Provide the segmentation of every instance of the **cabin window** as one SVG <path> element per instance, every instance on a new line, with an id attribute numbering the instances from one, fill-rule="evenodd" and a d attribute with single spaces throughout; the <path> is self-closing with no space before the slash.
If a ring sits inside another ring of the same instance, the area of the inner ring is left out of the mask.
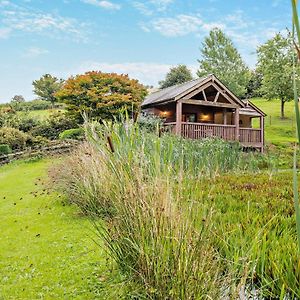
<path id="1" fill-rule="evenodd" d="M 185 113 L 187 114 L 183 114 L 182 117 L 182 121 L 184 122 L 188 122 L 195 123 L 197 119 L 197 117 L 196 113 Z"/>

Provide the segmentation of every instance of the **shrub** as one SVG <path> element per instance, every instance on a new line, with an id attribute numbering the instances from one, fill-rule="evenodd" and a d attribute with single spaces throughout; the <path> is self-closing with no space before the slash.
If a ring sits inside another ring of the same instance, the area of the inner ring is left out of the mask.
<path id="1" fill-rule="evenodd" d="M 84 137 L 84 129 L 82 128 L 75 128 L 73 129 L 69 129 L 64 131 L 59 134 L 59 139 L 63 140 L 68 139 L 82 140 Z"/>
<path id="2" fill-rule="evenodd" d="M 65 113 L 57 112 L 52 114 L 46 119 L 37 126 L 30 131 L 30 133 L 34 136 L 42 136 L 47 138 L 51 140 L 57 139 L 62 131 L 73 128 L 75 124 L 74 123 L 71 119 L 67 117 Z"/>
<path id="3" fill-rule="evenodd" d="M 0 144 L 7 144 L 13 150 L 22 150 L 26 147 L 26 143 L 28 139 L 28 135 L 24 133 L 17 129 L 8 127 L 2 127 L 4 128 L 0 128 Z"/>
<path id="4" fill-rule="evenodd" d="M 19 117 L 16 112 L 15 110 L 8 106 L 6 107 L 0 108 L 0 127 L 9 127 L 18 128 L 20 122 Z"/>
<path id="5" fill-rule="evenodd" d="M 28 135 L 28 138 L 26 142 L 26 146 L 29 147 L 34 148 L 38 148 L 46 146 L 48 146 L 50 142 L 47 138 L 40 136 L 36 136 Z"/>
<path id="6" fill-rule="evenodd" d="M 13 151 L 12 150 L 9 145 L 5 144 L 0 144 L 0 154 L 9 154 Z"/>
<path id="7" fill-rule="evenodd" d="M 151 115 L 150 114 L 146 115 L 141 115 L 138 119 L 138 123 L 141 129 L 143 129 L 149 132 L 156 132 L 162 126 L 163 122 L 163 120 L 159 117 L 155 115 Z"/>
<path id="8" fill-rule="evenodd" d="M 38 118 L 22 114 L 22 115 L 19 116 L 19 120 L 18 129 L 24 132 L 29 132 L 34 128 L 38 127 L 41 123 L 41 122 Z"/>

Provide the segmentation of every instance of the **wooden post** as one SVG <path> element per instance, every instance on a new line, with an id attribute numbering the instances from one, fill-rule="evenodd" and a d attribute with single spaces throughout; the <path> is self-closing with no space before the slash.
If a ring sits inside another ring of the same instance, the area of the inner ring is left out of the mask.
<path id="1" fill-rule="evenodd" d="M 181 101 L 177 101 L 176 106 L 176 133 L 177 135 L 181 135 L 181 131 L 182 115 L 182 103 Z"/>
<path id="2" fill-rule="evenodd" d="M 207 96 L 206 98 L 205 90 L 202 91 L 204 99 L 206 102 L 207 100 Z"/>
<path id="3" fill-rule="evenodd" d="M 260 127 L 261 133 L 260 131 L 261 137 L 261 151 L 263 154 L 264 150 L 264 116 L 261 116 L 260 119 Z"/>
<path id="4" fill-rule="evenodd" d="M 227 109 L 225 108 L 223 108 L 223 124 L 226 125 L 227 125 Z"/>
<path id="5" fill-rule="evenodd" d="M 235 113 L 235 138 L 238 142 L 239 140 L 239 108 L 236 108 Z"/>

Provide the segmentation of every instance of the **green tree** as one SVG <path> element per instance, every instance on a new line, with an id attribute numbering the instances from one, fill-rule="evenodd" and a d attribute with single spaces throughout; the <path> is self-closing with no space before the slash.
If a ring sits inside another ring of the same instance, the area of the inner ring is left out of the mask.
<path id="1" fill-rule="evenodd" d="M 96 117 L 104 119 L 112 119 L 119 114 L 122 109 L 126 109 L 130 112 L 137 111 L 142 100 L 147 94 L 146 88 L 137 81 L 129 78 L 128 75 L 120 75 L 113 73 L 107 73 L 92 71 L 84 74 L 69 78 L 65 83 L 63 87 L 56 95 L 59 101 L 66 103 L 66 108 L 70 116 L 74 117 L 77 122 L 83 122 L 82 114 L 85 112 L 91 117 Z"/>
<path id="2" fill-rule="evenodd" d="M 21 103 L 25 102 L 25 98 L 21 95 L 16 95 L 11 99 L 11 103 Z"/>
<path id="3" fill-rule="evenodd" d="M 40 79 L 33 81 L 34 93 L 40 98 L 38 99 L 45 100 L 51 102 L 52 106 L 54 106 L 54 104 L 57 100 L 55 96 L 55 95 L 62 87 L 64 81 L 53 76 L 49 74 L 44 74 Z"/>
<path id="4" fill-rule="evenodd" d="M 240 55 L 230 39 L 220 30 L 220 29 L 216 28 L 210 31 L 209 36 L 205 38 L 202 46 L 201 53 L 202 59 L 198 61 L 200 65 L 197 74 L 200 77 L 212 74 L 216 75 L 229 89 L 239 97 L 245 96 L 250 77 L 250 73 L 249 69 L 243 61 Z"/>
<path id="5" fill-rule="evenodd" d="M 12 107 L 17 110 L 20 108 L 25 101 L 25 98 L 21 95 L 16 95 L 11 99 L 11 103 L 10 101 Z"/>
<path id="6" fill-rule="evenodd" d="M 279 33 L 259 47 L 257 51 L 258 57 L 257 70 L 262 74 L 261 91 L 262 95 L 268 99 L 279 99 L 281 103 L 281 118 L 285 118 L 284 108 L 286 102 L 293 99 L 292 75 L 293 73 L 293 55 L 296 55 L 292 47 L 291 39 L 283 36 Z M 299 77 L 299 67 L 297 67 L 296 71 Z"/>
<path id="7" fill-rule="evenodd" d="M 251 73 L 249 82 L 247 88 L 246 96 L 247 98 L 260 97 L 262 96 L 261 92 L 262 76 L 257 70 L 252 70 Z"/>
<path id="8" fill-rule="evenodd" d="M 161 89 L 165 88 L 179 84 L 192 80 L 193 78 L 191 71 L 188 69 L 186 65 L 184 65 L 180 64 L 180 65 L 171 68 L 170 70 L 166 75 L 165 79 L 159 82 L 159 85 Z"/>

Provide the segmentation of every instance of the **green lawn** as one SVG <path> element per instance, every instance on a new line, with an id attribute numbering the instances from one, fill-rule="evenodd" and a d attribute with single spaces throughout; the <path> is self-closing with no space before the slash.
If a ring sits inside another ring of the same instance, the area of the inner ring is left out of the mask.
<path id="1" fill-rule="evenodd" d="M 44 191 L 43 183 L 46 179 L 47 169 L 51 165 L 51 160 L 41 160 L 34 162 L 19 162 L 0 167 L 0 226 L 1 230 L 0 239 L 0 299 L 108 299 L 99 293 L 101 286 L 110 273 L 106 257 L 100 247 L 96 245 L 92 239 L 94 237 L 91 224 L 87 218 L 80 215 L 78 210 L 74 207 L 64 204 L 57 194 Z"/>
<path id="2" fill-rule="evenodd" d="M 294 107 L 294 103 L 293 101 L 285 103 L 285 111 L 286 119 L 280 119 L 280 100 L 270 100 L 270 101 L 260 98 L 250 99 L 254 104 L 264 111 L 268 115 L 265 119 L 265 137 L 267 142 L 277 145 L 282 144 L 290 143 L 295 141 L 295 128 Z M 253 122 L 257 126 L 258 122 Z"/>

